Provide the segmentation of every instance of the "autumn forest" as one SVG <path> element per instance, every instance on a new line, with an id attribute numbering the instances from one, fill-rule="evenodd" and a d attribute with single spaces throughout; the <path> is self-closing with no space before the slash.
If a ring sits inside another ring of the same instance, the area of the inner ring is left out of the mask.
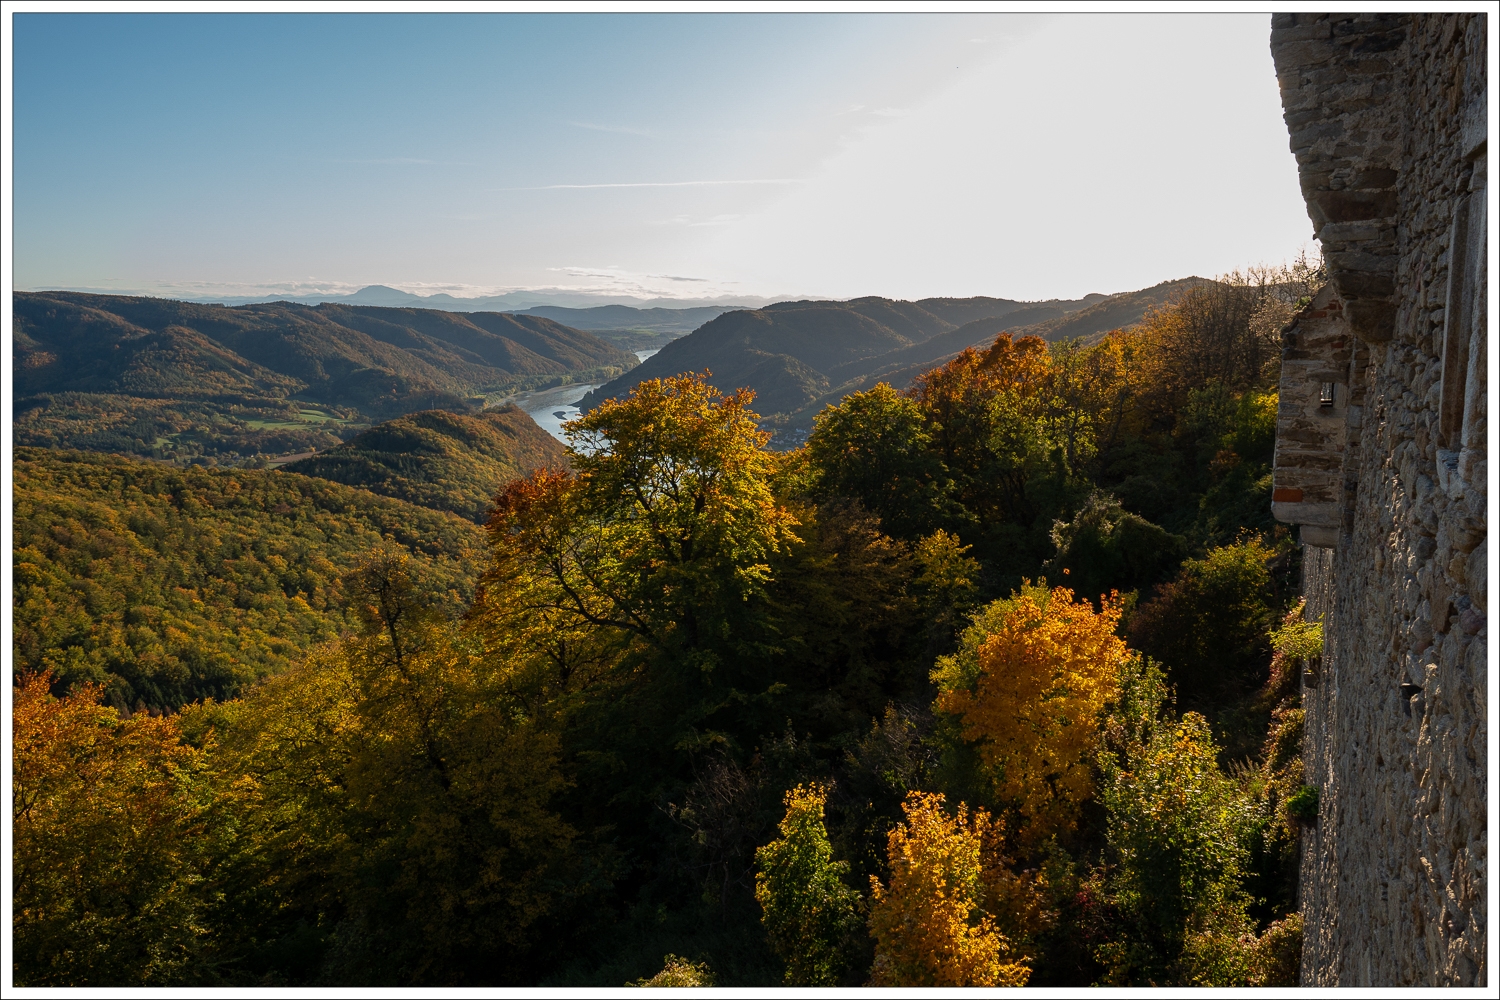
<path id="1" fill-rule="evenodd" d="M 776 451 L 751 393 L 703 371 L 645 380 L 569 423 L 567 453 L 512 426 L 525 415 L 410 417 L 295 469 L 182 467 L 131 455 L 20 447 L 15 461 L 14 974 L 17 985 L 134 986 L 490 985 L 1295 986 L 1302 936 L 1294 898 L 1299 830 L 1318 810 L 1302 779 L 1298 669 L 1322 642 L 1298 605 L 1299 550 L 1268 510 L 1282 327 L 1321 282 L 1319 266 L 1305 262 L 1194 284 L 1129 328 L 1069 341 L 1003 333 L 896 388 L 882 382 L 820 410 L 804 445 Z M 389 473 L 401 448 L 439 456 Z M 514 439 L 526 455 L 488 465 Z"/>

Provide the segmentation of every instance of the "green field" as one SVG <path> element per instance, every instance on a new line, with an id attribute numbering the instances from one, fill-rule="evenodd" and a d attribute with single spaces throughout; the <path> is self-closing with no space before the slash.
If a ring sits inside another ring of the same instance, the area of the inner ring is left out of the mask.
<path id="1" fill-rule="evenodd" d="M 246 426 L 255 430 L 275 430 L 291 428 L 299 428 L 309 424 L 322 424 L 329 423 L 341 426 L 350 426 L 362 422 L 351 418 L 337 416 L 321 409 L 299 408 L 297 420 L 255 418 L 243 421 Z"/>

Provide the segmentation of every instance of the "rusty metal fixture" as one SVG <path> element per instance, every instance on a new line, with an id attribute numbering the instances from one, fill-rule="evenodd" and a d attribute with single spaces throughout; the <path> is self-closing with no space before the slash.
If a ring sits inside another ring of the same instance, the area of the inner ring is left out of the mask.
<path id="1" fill-rule="evenodd" d="M 1315 689 L 1319 686 L 1321 671 L 1321 657 L 1310 657 L 1302 660 L 1302 686 L 1307 689 Z"/>

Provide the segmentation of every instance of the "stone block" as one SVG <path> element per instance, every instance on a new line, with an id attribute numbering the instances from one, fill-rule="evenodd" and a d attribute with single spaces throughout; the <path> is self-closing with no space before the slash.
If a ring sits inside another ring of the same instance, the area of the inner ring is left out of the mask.
<path id="1" fill-rule="evenodd" d="M 1331 23 L 1325 20 L 1314 21 L 1292 25 L 1291 24 L 1277 25 L 1276 18 L 1287 15 L 1273 15 L 1272 47 L 1298 41 L 1326 40 L 1332 37 Z"/>
<path id="2" fill-rule="evenodd" d="M 1337 58 L 1337 53 L 1330 51 L 1330 47 L 1326 42 L 1319 40 L 1273 40 L 1272 53 L 1278 73 L 1289 69 L 1322 64 Z"/>
<path id="3" fill-rule="evenodd" d="M 1389 341 L 1393 337 L 1395 329 L 1395 304 L 1386 299 L 1351 299 L 1346 303 L 1349 326 L 1360 339 L 1370 342 Z"/>

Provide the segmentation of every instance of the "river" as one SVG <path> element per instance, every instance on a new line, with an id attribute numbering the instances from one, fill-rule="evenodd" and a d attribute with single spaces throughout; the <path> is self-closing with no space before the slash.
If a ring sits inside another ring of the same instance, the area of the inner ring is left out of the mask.
<path id="1" fill-rule="evenodd" d="M 587 394 L 604 383 L 576 383 L 568 385 L 522 392 L 500 401 L 513 403 L 529 414 L 538 425 L 559 440 L 567 442 L 562 428 L 562 424 L 580 415 L 576 404 Z M 634 351 L 641 362 L 657 353 L 657 349 Z"/>

